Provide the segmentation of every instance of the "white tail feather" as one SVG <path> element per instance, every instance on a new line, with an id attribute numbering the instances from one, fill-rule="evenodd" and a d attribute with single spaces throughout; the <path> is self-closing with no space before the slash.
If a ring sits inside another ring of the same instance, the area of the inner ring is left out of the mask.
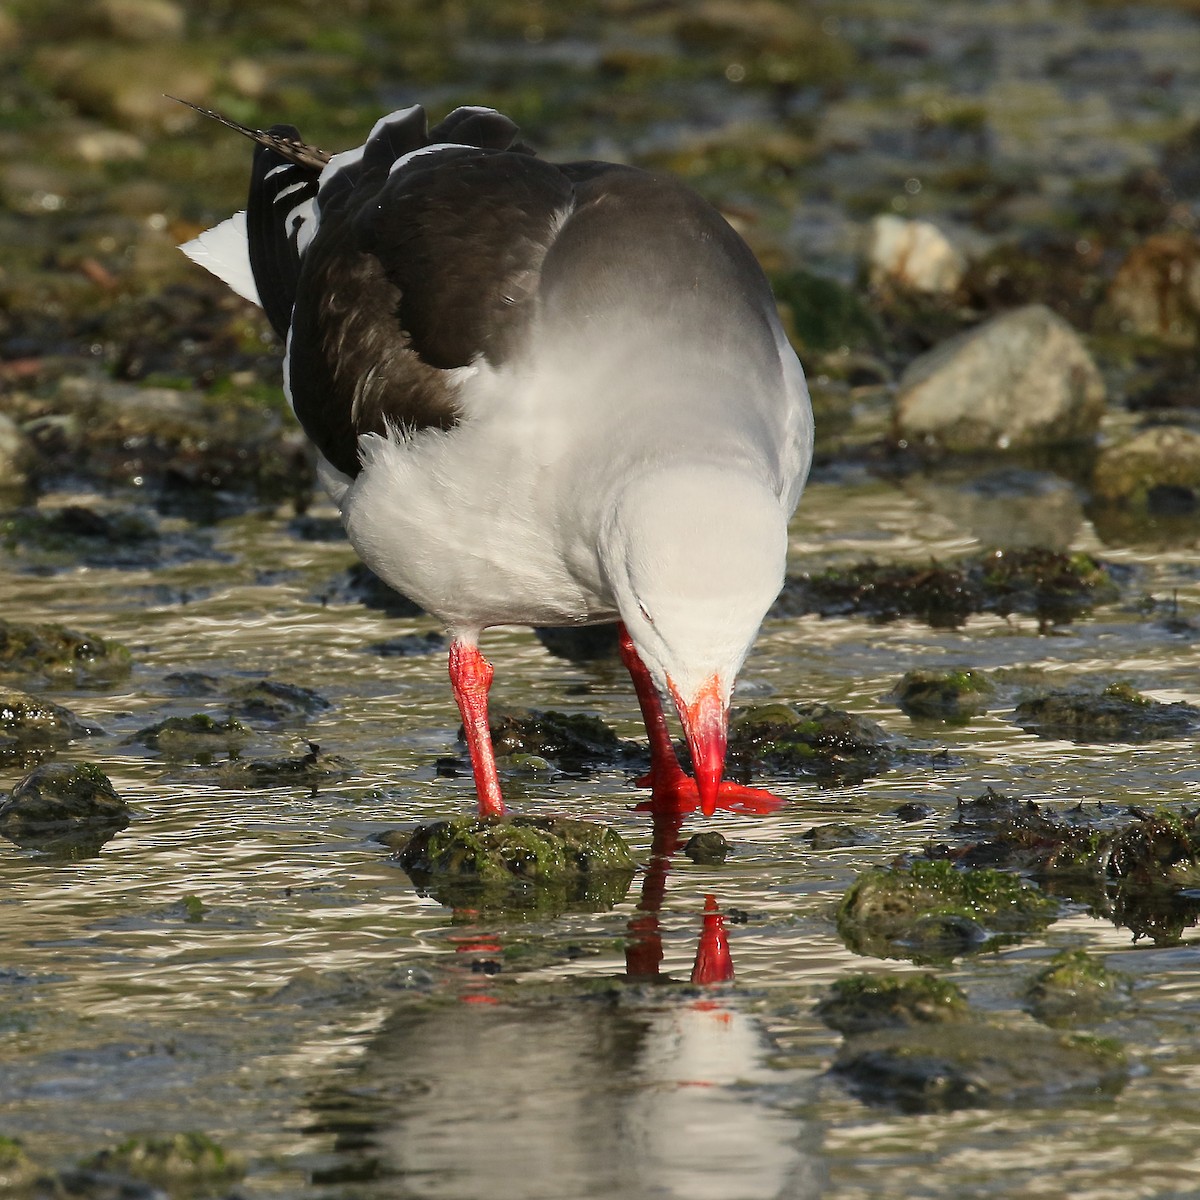
<path id="1" fill-rule="evenodd" d="M 231 217 L 179 247 L 186 256 L 218 277 L 242 297 L 261 307 L 261 303 L 250 265 L 245 211 L 239 211 Z"/>

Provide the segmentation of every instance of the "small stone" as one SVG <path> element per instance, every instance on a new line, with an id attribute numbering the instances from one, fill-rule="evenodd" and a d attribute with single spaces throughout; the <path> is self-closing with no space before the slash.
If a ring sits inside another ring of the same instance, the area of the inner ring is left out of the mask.
<path id="1" fill-rule="evenodd" d="M 826 997 L 817 1006 L 816 1013 L 825 1024 L 847 1035 L 887 1028 L 902 1028 L 917 1024 L 941 1024 L 969 1019 L 966 996 L 955 984 L 931 974 L 897 976 L 863 973 L 837 980 Z"/>
<path id="2" fill-rule="evenodd" d="M 876 287 L 886 282 L 910 291 L 941 295 L 953 293 L 961 283 L 967 264 L 965 257 L 944 232 L 931 222 L 922 220 L 908 220 L 892 214 L 881 214 L 872 220 L 869 231 L 866 255 L 870 280 Z"/>
<path id="3" fill-rule="evenodd" d="M 331 703 L 310 688 L 275 680 L 263 679 L 241 685 L 232 690 L 230 709 L 246 719 L 270 722 L 280 722 L 291 719 L 300 719 L 331 708 Z"/>
<path id="4" fill-rule="evenodd" d="M 1067 950 L 1058 954 L 1031 980 L 1027 990 L 1027 996 L 1033 1015 L 1052 1026 L 1098 1021 L 1114 1015 L 1126 1007 L 1132 994 L 1132 980 L 1122 973 L 1109 970 L 1100 959 L 1083 950 Z"/>
<path id="5" fill-rule="evenodd" d="M 133 162 L 142 160 L 147 153 L 145 142 L 128 132 L 110 129 L 95 129 L 78 134 L 71 140 L 71 148 L 77 157 L 84 162 L 92 165 L 119 162 Z"/>
<path id="6" fill-rule="evenodd" d="M 0 805 L 0 833 L 24 848 L 55 850 L 76 850 L 80 853 L 95 853 L 102 844 L 128 825 L 130 819 L 126 803 L 116 792 L 108 778 L 94 765 L 56 762 L 40 765 L 17 783 L 7 801 Z"/>
<path id="7" fill-rule="evenodd" d="M 895 409 L 896 436 L 908 441 L 960 452 L 1007 450 L 1080 440 L 1094 435 L 1104 408 L 1105 390 L 1100 372 L 1074 329 L 1043 305 L 1031 305 L 998 316 L 975 328 L 951 338 L 912 362 L 900 380 Z"/>
<path id="8" fill-rule="evenodd" d="M 1179 425 L 1160 425 L 1143 430 L 1127 441 L 1104 447 L 1097 458 L 1093 478 L 1093 490 L 1100 500 L 1142 510 L 1153 508 L 1155 497 L 1168 492 L 1177 492 L 1190 498 L 1192 510 L 1200 506 L 1200 433 Z"/>
<path id="9" fill-rule="evenodd" d="M 870 835 L 856 826 L 837 822 L 811 828 L 801 836 L 811 844 L 813 851 L 821 851 L 863 844 L 871 840 Z"/>
<path id="10" fill-rule="evenodd" d="M 711 830 L 692 835 L 684 846 L 684 854 L 693 862 L 700 865 L 715 865 L 724 863 L 731 849 L 729 842 L 719 831 Z"/>
<path id="11" fill-rule="evenodd" d="M 69 710 L 28 693 L 10 688 L 0 688 L 0 762 L 7 758 L 18 762 L 22 752 L 64 745 L 77 738 L 95 736 L 104 733 L 99 727 L 82 720 Z"/>
<path id="12" fill-rule="evenodd" d="M 27 625 L 0 619 L 0 675 L 20 677 L 24 683 L 31 679 L 61 682 L 64 678 L 79 686 L 110 682 L 128 674 L 131 668 L 130 654 L 124 646 L 95 635 L 52 624 Z"/>
<path id="13" fill-rule="evenodd" d="M 1019 703 L 1013 719 L 1025 731 L 1044 738 L 1065 739 L 1079 743 L 1096 742 L 1142 742 L 1160 738 L 1183 737 L 1200 726 L 1200 708 L 1183 702 L 1163 703 L 1144 696 L 1127 684 L 1117 682 L 1098 692 L 1073 689 L 1056 690 Z"/>
<path id="14" fill-rule="evenodd" d="M 918 669 L 907 672 L 888 695 L 910 717 L 962 722 L 986 710 L 989 698 L 994 694 L 995 687 L 983 672 L 967 668 L 955 670 L 939 670 Z"/>
<path id="15" fill-rule="evenodd" d="M 235 753 L 249 737 L 249 730 L 234 719 L 217 720 L 204 712 L 182 717 L 172 717 L 141 730 L 126 739 L 126 744 L 139 744 L 159 751 L 170 759 L 185 759 L 202 763 L 211 762 L 216 755 Z"/>
<path id="16" fill-rule="evenodd" d="M 938 961 L 1011 940 L 1014 936 L 1046 927 L 1058 913 L 1058 902 L 1009 873 L 989 869 L 959 870 L 947 862 L 918 860 L 906 868 L 878 868 L 865 871 L 847 892 L 838 911 L 838 930 L 853 952 L 880 957 L 902 957 L 925 961 Z"/>
<path id="17" fill-rule="evenodd" d="M 1132 250 L 1114 278 L 1108 293 L 1108 303 L 1114 317 L 1125 331 L 1156 338 L 1168 344 L 1193 347 L 1200 338 L 1200 238 L 1190 234 L 1168 233 L 1152 236 Z"/>
<path id="18" fill-rule="evenodd" d="M 1117 1092 L 1128 1079 L 1129 1067 L 1123 1048 L 1110 1041 L 1051 1033 L 1047 1030 L 1011 1028 L 990 1022 L 964 1021 L 959 1023 L 915 1024 L 899 1029 L 885 1029 L 850 1037 L 837 1056 L 830 1071 L 866 1104 L 893 1106 L 905 1112 L 941 1112 L 964 1108 L 1063 1103 L 1063 1095 L 1078 1094 L 1087 1097 Z"/>

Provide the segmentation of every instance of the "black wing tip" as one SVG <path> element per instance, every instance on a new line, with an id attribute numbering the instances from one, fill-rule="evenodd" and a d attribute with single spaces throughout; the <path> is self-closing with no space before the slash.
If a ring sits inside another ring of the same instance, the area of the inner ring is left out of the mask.
<path id="1" fill-rule="evenodd" d="M 332 157 L 330 153 L 305 143 L 298 137 L 285 136 L 270 130 L 256 129 L 242 124 L 218 112 L 181 98 L 165 94 L 165 98 L 181 104 L 258 143 L 274 150 L 289 162 L 318 171 L 322 170 Z"/>

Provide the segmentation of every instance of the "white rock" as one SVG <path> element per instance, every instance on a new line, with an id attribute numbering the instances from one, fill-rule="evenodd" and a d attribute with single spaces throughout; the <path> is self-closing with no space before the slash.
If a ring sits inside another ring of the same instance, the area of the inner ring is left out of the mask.
<path id="1" fill-rule="evenodd" d="M 965 257 L 941 229 L 928 221 L 907 219 L 891 214 L 881 214 L 872 220 L 868 235 L 867 258 L 870 280 L 874 284 L 889 282 L 910 290 L 933 294 L 946 294 L 954 291 L 961 281 L 967 265 Z"/>
<path id="2" fill-rule="evenodd" d="M 901 378 L 896 399 L 895 422 L 897 437 L 958 451 L 1005 450 L 1081 439 L 1094 435 L 1104 408 L 1105 392 L 1102 377 L 1082 341 L 1068 323 L 1043 305 L 1031 305 L 1003 314 L 947 340 L 912 362 Z"/>
<path id="3" fill-rule="evenodd" d="M 97 129 L 80 133 L 73 140 L 72 146 L 77 157 L 89 164 L 116 162 L 139 161 L 146 156 L 146 146 L 141 139 L 127 132 L 111 129 Z"/>

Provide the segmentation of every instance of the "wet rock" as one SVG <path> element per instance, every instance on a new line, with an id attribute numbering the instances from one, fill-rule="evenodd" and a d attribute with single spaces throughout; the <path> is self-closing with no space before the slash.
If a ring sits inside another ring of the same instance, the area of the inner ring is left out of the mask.
<path id="1" fill-rule="evenodd" d="M 173 1194 L 213 1193 L 214 1189 L 222 1187 L 244 1175 L 245 1167 L 240 1157 L 227 1151 L 204 1133 L 188 1132 L 159 1137 L 134 1137 L 110 1149 L 100 1151 L 82 1165 L 85 1169 L 123 1173 L 169 1190 Z"/>
<path id="2" fill-rule="evenodd" d="M 989 790 L 975 801 L 960 802 L 954 832 L 970 839 L 960 849 L 930 848 L 930 853 L 968 866 L 989 865 L 1028 873 L 1051 892 L 1087 905 L 1094 915 L 1131 929 L 1135 940 L 1146 936 L 1163 946 L 1177 943 L 1183 930 L 1200 922 L 1200 899 L 1195 890 L 1200 877 L 1200 834 L 1196 815 L 1160 810 L 1153 812 L 1100 805 L 1087 812 L 1082 804 L 1058 816 L 1047 812 L 1043 807 Z"/>
<path id="3" fill-rule="evenodd" d="M 1132 980 L 1122 973 L 1109 970 L 1098 957 L 1079 949 L 1060 952 L 1030 981 L 1026 995 L 1032 1012 L 1039 1020 L 1052 1025 L 1068 1025 L 1098 1021 L 1117 1014 L 1127 1006 L 1132 994 Z"/>
<path id="4" fill-rule="evenodd" d="M 894 815 L 900 820 L 906 822 L 915 822 L 925 820 L 934 814 L 935 810 L 933 806 L 921 803 L 907 803 L 895 808 Z"/>
<path id="5" fill-rule="evenodd" d="M 1165 703 L 1146 698 L 1126 683 L 1114 683 L 1098 693 L 1081 689 L 1058 690 L 1019 703 L 1013 719 L 1025 731 L 1044 738 L 1065 739 L 1077 742 L 1142 742 L 1155 739 L 1184 736 L 1200 726 L 1200 709 L 1184 702 Z"/>
<path id="6" fill-rule="evenodd" d="M 829 783 L 861 780 L 889 769 L 896 755 L 882 727 L 872 721 L 820 703 L 790 704 L 777 703 L 750 708 L 737 714 L 730 723 L 727 756 L 728 765 L 756 774 L 766 771 L 806 775 Z"/>
<path id="7" fill-rule="evenodd" d="M 939 670 L 918 669 L 907 672 L 888 695 L 910 717 L 932 719 L 961 723 L 986 710 L 990 699 L 994 695 L 995 686 L 983 672 L 967 668 L 955 670 Z"/>
<path id="8" fill-rule="evenodd" d="M 1123 1049 L 1115 1043 L 1036 1029 L 1015 1029 L 991 1023 L 966 1022 L 958 1024 L 914 1025 L 901 1030 L 883 1030 L 849 1038 L 835 1060 L 830 1072 L 866 1103 L 897 1107 L 906 1112 L 939 1112 L 964 1108 L 1061 1103 L 1065 1095 L 1097 1096 L 1118 1092 L 1128 1077 L 1128 1063 Z"/>
<path id="9" fill-rule="evenodd" d="M 321 604 L 361 604 L 369 608 L 382 611 L 388 616 L 405 617 L 422 616 L 423 612 L 418 606 L 383 582 L 363 563 L 356 563 L 329 582 L 314 598 Z"/>
<path id="10" fill-rule="evenodd" d="M 28 765 L 38 760 L 48 749 L 64 745 L 77 738 L 101 735 L 104 731 L 92 723 L 80 719 L 66 708 L 19 690 L 0 687 L 0 765 Z"/>
<path id="11" fill-rule="evenodd" d="M 1046 926 L 1057 917 L 1058 902 L 1010 874 L 990 869 L 959 870 L 946 862 L 916 861 L 906 868 L 876 868 L 863 873 L 844 897 L 838 912 L 838 930 L 849 948 L 857 953 L 879 957 L 911 958 L 917 961 L 942 961 L 987 947 L 994 947 Z"/>
<path id="12" fill-rule="evenodd" d="M 277 723 L 290 720 L 298 720 L 332 708 L 330 702 L 309 688 L 276 680 L 264 679 L 237 685 L 230 693 L 230 711 L 248 720 Z"/>
<path id="13" fill-rule="evenodd" d="M 1168 344 L 1194 346 L 1200 338 L 1200 238 L 1190 234 L 1172 233 L 1152 236 L 1132 250 L 1112 281 L 1107 300 L 1112 315 L 1123 330 L 1156 338 Z"/>
<path id="14" fill-rule="evenodd" d="M 1200 433 L 1179 425 L 1159 425 L 1141 431 L 1127 441 L 1105 447 L 1097 458 L 1093 479 L 1094 493 L 1100 501 L 1143 512 L 1159 512 L 1171 507 L 1184 514 L 1200 513 Z"/>
<path id="15" fill-rule="evenodd" d="M 502 710 L 493 712 L 490 721 L 492 743 L 498 756 L 531 755 L 547 760 L 563 770 L 573 773 L 611 765 L 632 758 L 641 758 L 644 752 L 636 744 L 622 741 L 601 718 L 583 714 L 567 714 L 551 710 Z"/>
<path id="16" fill-rule="evenodd" d="M 1001 315 L 944 342 L 911 363 L 900 380 L 895 412 L 896 435 L 912 443 L 963 452 L 1016 449 L 1085 439 L 1095 433 L 1104 408 L 1105 392 L 1102 378 L 1092 358 L 1072 328 L 1044 305 L 1030 305 Z"/>
<path id="17" fill-rule="evenodd" d="M 818 852 L 838 848 L 865 844 L 873 840 L 872 836 L 864 830 L 856 826 L 837 822 L 811 828 L 801 835 L 810 844 L 813 850 Z"/>
<path id="18" fill-rule="evenodd" d="M 22 847 L 76 855 L 96 853 L 102 845 L 130 823 L 128 807 L 99 768 L 91 764 L 50 763 L 38 766 L 15 785 L 8 800 L 0 805 L 0 834 Z"/>
<path id="19" fill-rule="evenodd" d="M 14 513 L 0 521 L 0 533 L 11 546 L 20 548 L 25 556 L 42 561 L 48 558 L 59 560 L 55 565 L 74 567 L 79 564 L 104 568 L 135 569 L 200 558 L 223 557 L 213 551 L 211 538 L 192 531 L 162 534 L 152 517 L 143 510 L 132 509 L 106 513 L 78 504 L 51 511 L 29 510 Z"/>
<path id="20" fill-rule="evenodd" d="M 448 644 L 444 635 L 432 631 L 422 634 L 407 634 L 365 646 L 365 651 L 385 658 L 396 657 L 419 657 L 446 652 Z"/>
<path id="21" fill-rule="evenodd" d="M 883 623 L 905 616 L 917 617 L 936 628 L 957 628 L 974 612 L 992 612 L 1002 616 L 1020 613 L 1036 616 L 1042 629 L 1088 613 L 1093 606 L 1113 601 L 1119 596 L 1108 567 L 1084 553 L 1066 554 L 1040 548 L 996 550 L 956 564 L 880 564 L 869 561 L 844 568 L 832 568 L 814 574 L 788 577 L 771 613 L 775 616 L 794 616 L 814 612 L 824 616 L 863 615 Z"/>
<path id="22" fill-rule="evenodd" d="M 965 256 L 943 231 L 930 221 L 905 219 L 893 214 L 881 214 L 873 219 L 869 228 L 866 255 L 869 278 L 876 287 L 887 283 L 905 290 L 936 294 L 952 294 L 961 282 L 967 265 Z"/>
<path id="23" fill-rule="evenodd" d="M 966 995 L 953 983 L 928 973 L 900 976 L 863 973 L 837 979 L 827 995 L 817 1006 L 815 1012 L 825 1024 L 848 1036 L 881 1029 L 904 1028 L 919 1024 L 943 1024 L 970 1019 Z"/>
<path id="24" fill-rule="evenodd" d="M 128 649 L 119 643 L 54 624 L 21 624 L 0 619 L 0 677 L 21 678 L 24 682 L 62 683 L 66 681 L 80 687 L 102 686 L 127 675 L 132 667 Z"/>
<path id="25" fill-rule="evenodd" d="M 300 786 L 311 789 L 314 794 L 322 787 L 352 777 L 356 771 L 354 765 L 344 757 L 322 751 L 318 744 L 310 742 L 308 752 L 301 756 L 287 758 L 246 760 L 234 759 L 220 765 L 218 769 L 218 778 L 223 787 L 268 788 Z"/>
<path id="26" fill-rule="evenodd" d="M 571 910 L 602 911 L 621 901 L 631 882 L 637 865 L 623 839 L 609 827 L 565 817 L 517 817 L 501 821 L 463 817 L 419 827 L 394 855 L 417 886 L 451 908 L 482 908 L 549 913 Z"/>
<path id="27" fill-rule="evenodd" d="M 604 623 L 596 625 L 576 627 L 535 627 L 534 632 L 538 639 L 551 654 L 572 662 L 593 662 L 610 659 L 615 661 L 620 657 L 616 623 Z"/>
<path id="28" fill-rule="evenodd" d="M 250 731 L 234 719 L 216 720 L 205 712 L 187 716 L 172 717 L 140 730 L 125 740 L 125 744 L 138 744 L 159 751 L 169 759 L 211 763 L 216 757 L 234 755 L 250 736 Z"/>
<path id="29" fill-rule="evenodd" d="M 715 865 L 724 863 L 730 852 L 731 847 L 728 841 L 719 831 L 710 830 L 692 835 L 684 845 L 683 852 L 691 861 L 699 865 Z"/>
<path id="30" fill-rule="evenodd" d="M 29 478 L 29 467 L 33 458 L 33 450 L 15 422 L 6 414 L 0 413 L 0 489 L 22 488 Z"/>

